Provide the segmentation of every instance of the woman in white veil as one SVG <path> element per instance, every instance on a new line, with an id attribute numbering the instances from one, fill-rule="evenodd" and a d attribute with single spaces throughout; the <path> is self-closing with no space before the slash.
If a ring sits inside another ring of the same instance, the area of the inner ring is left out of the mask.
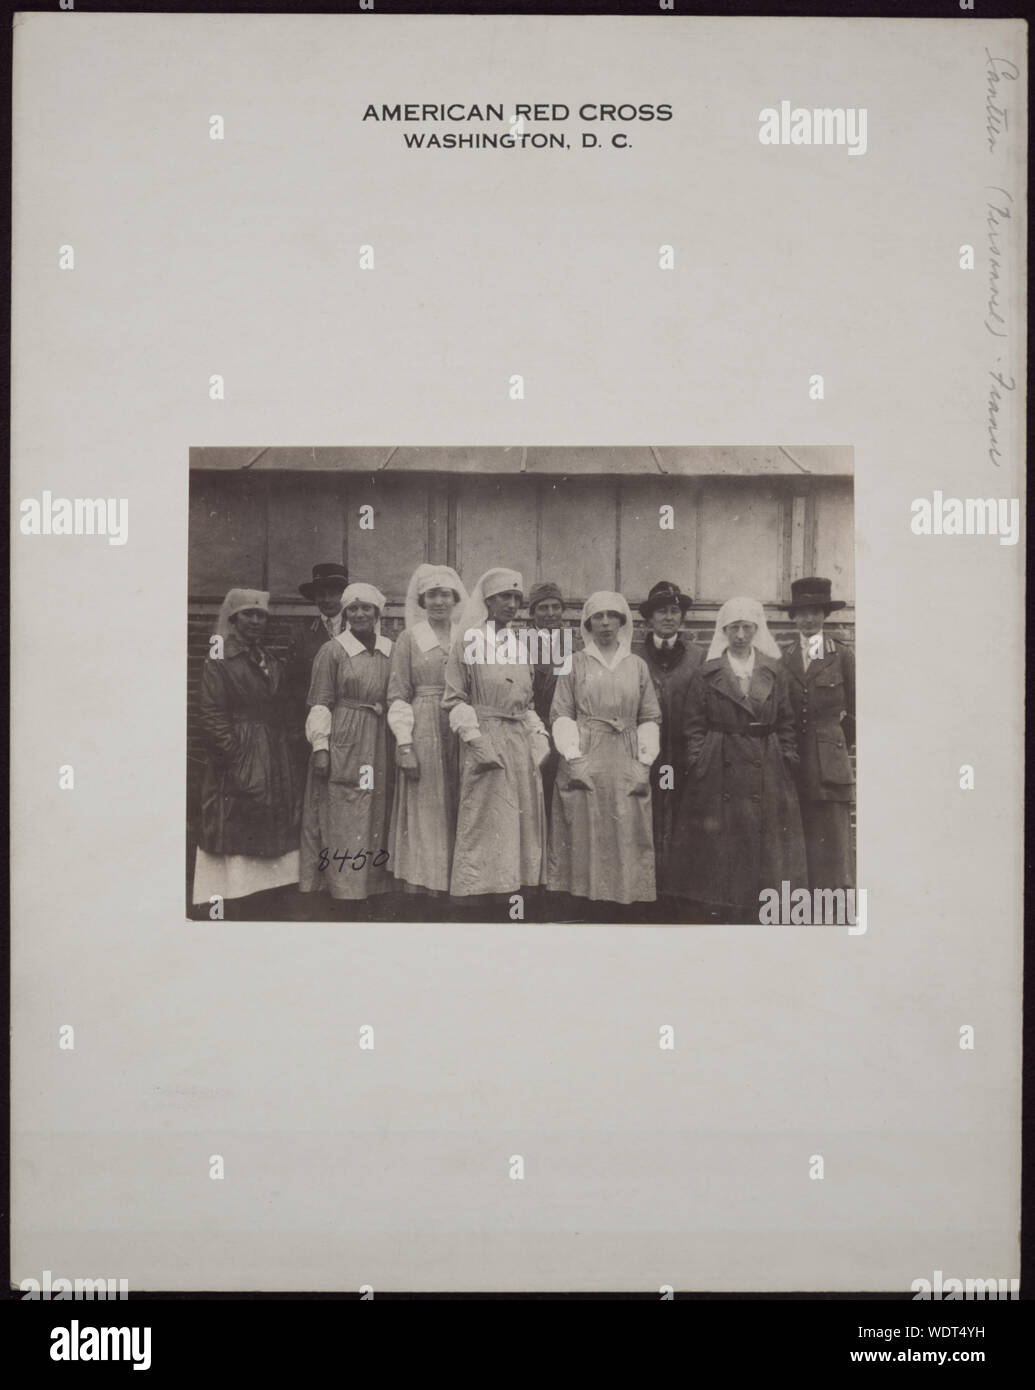
<path id="1" fill-rule="evenodd" d="M 405 604 L 405 628 L 394 645 L 388 689 L 388 723 L 395 740 L 396 785 L 389 834 L 390 870 L 404 891 L 440 897 L 448 893 L 457 811 L 459 775 L 459 751 L 456 737 L 450 732 L 448 712 L 442 708 L 444 670 L 461 608 L 469 595 L 455 570 L 444 565 L 421 564 L 410 577 Z"/>
<path id="2" fill-rule="evenodd" d="M 801 816 L 793 773 L 798 763 L 795 722 L 779 648 L 768 629 L 762 605 L 755 599 L 740 596 L 726 601 L 718 613 L 708 658 L 693 676 L 684 706 L 686 775 L 672 839 L 683 851 L 677 858 L 677 894 L 702 908 L 709 917 L 730 922 L 759 922 L 760 895 L 764 890 L 803 882 L 805 855 Z"/>
<path id="3" fill-rule="evenodd" d="M 555 786 L 548 859 L 547 888 L 579 898 L 621 904 L 656 900 L 649 769 L 658 753 L 661 712 L 646 662 L 631 652 L 632 615 L 622 594 L 602 590 L 587 598 L 580 620 L 585 646 L 573 655 L 571 673 L 558 677 L 550 716 L 554 742 L 562 757 Z"/>

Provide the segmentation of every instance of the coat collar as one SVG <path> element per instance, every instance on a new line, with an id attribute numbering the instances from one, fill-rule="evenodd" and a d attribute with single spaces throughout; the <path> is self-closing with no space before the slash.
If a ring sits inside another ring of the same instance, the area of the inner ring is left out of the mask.
<path id="1" fill-rule="evenodd" d="M 339 643 L 349 657 L 353 658 L 368 650 L 351 631 L 346 628 L 333 640 Z M 373 650 L 380 652 L 386 657 L 390 657 L 392 646 L 391 640 L 379 634 L 376 639 Z"/>
<path id="2" fill-rule="evenodd" d="M 823 655 L 811 660 L 806 671 L 802 657 L 800 635 L 796 640 L 785 660 L 787 668 L 799 683 L 804 684 L 814 678 L 838 652 L 836 641 L 823 634 Z"/>
<path id="3" fill-rule="evenodd" d="M 411 631 L 412 640 L 423 654 L 441 645 L 438 637 L 428 620 L 424 619 L 415 624 Z"/>
<path id="4" fill-rule="evenodd" d="M 754 710 L 749 701 L 742 693 L 732 670 L 728 663 L 721 656 L 704 662 L 701 668 L 701 675 L 717 690 L 754 715 Z M 755 662 L 752 680 L 761 680 L 767 682 L 767 693 L 777 679 L 777 660 L 755 649 Z"/>
<path id="5" fill-rule="evenodd" d="M 644 658 L 652 665 L 669 672 L 680 664 L 687 654 L 687 647 L 681 632 L 674 635 L 675 639 L 671 647 L 661 647 L 652 631 L 645 634 L 641 649 Z"/>
<path id="6" fill-rule="evenodd" d="M 596 661 L 605 669 L 610 672 L 614 672 L 624 659 L 631 654 L 631 645 L 627 642 L 618 642 L 610 659 L 606 659 L 605 655 L 591 638 L 587 638 L 584 642 L 582 649 L 586 656 Z"/>
<path id="7" fill-rule="evenodd" d="M 250 657 L 250 648 L 234 633 L 230 633 L 224 640 L 223 651 L 224 659 L 230 659 L 240 656 Z M 263 647 L 265 654 L 269 662 L 269 652 Z"/>
<path id="8" fill-rule="evenodd" d="M 224 641 L 223 656 L 224 660 L 243 658 L 261 679 L 268 682 L 268 689 L 274 694 L 279 687 L 280 679 L 280 669 L 271 652 L 263 646 L 262 650 L 266 663 L 265 673 L 259 662 L 253 659 L 250 648 L 234 633 L 230 633 Z"/>

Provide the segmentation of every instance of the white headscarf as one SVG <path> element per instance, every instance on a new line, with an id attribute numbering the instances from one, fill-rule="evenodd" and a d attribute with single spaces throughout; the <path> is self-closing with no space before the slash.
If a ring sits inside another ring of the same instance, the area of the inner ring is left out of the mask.
<path id="1" fill-rule="evenodd" d="M 467 591 L 455 570 L 446 566 L 427 564 L 420 564 L 410 577 L 405 601 L 405 628 L 410 631 L 421 622 L 427 621 L 426 611 L 418 602 L 419 597 L 432 588 L 452 589 L 459 598 L 451 613 L 451 621 L 455 624 L 468 597 Z"/>
<path id="2" fill-rule="evenodd" d="M 381 636 L 381 617 L 387 602 L 386 598 L 375 586 L 364 583 L 351 583 L 344 590 L 341 601 L 344 626 L 344 630 L 351 630 L 344 610 L 351 602 L 359 602 L 375 606 L 377 613 L 374 628 L 376 635 Z"/>
<path id="3" fill-rule="evenodd" d="M 754 623 L 757 629 L 752 640 L 753 647 L 764 654 L 777 659 L 781 657 L 780 649 L 769 631 L 761 602 L 748 597 L 735 597 L 723 604 L 717 616 L 715 629 L 706 660 L 713 660 L 721 656 L 729 644 L 724 629 L 729 624 L 740 621 Z"/>
<path id="4" fill-rule="evenodd" d="M 260 609 L 269 613 L 269 592 L 242 588 L 232 588 L 226 594 L 217 620 L 216 633 L 225 640 L 234 631 L 229 620 L 239 612 L 251 609 Z"/>
<path id="5" fill-rule="evenodd" d="M 580 628 L 583 634 L 584 650 L 612 671 L 630 651 L 633 634 L 632 615 L 627 601 L 621 594 L 611 591 L 597 591 L 585 601 L 580 619 Z M 607 654 L 599 648 L 590 633 L 587 620 L 595 614 L 606 611 L 619 612 L 625 620 L 619 630 L 615 647 Z"/>
<path id="6" fill-rule="evenodd" d="M 498 567 L 489 570 L 480 577 L 463 605 L 457 622 L 453 628 L 453 641 L 464 641 L 467 631 L 484 628 L 488 615 L 485 599 L 509 590 L 516 590 L 523 593 L 523 579 L 520 573 L 511 569 Z"/>

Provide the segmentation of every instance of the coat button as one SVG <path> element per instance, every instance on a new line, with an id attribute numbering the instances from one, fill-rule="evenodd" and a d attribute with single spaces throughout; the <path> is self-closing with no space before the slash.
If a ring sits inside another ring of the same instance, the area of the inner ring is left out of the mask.
<path id="1" fill-rule="evenodd" d="M 723 793 L 723 800 L 727 802 L 730 800 L 730 793 L 726 792 L 728 793 Z"/>
<path id="2" fill-rule="evenodd" d="M 760 802 L 760 794 L 753 794 L 751 798 L 753 802 Z"/>

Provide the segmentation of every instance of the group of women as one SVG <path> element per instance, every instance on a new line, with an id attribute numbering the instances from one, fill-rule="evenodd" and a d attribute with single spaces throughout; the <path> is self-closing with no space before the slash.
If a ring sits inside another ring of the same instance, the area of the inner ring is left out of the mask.
<path id="1" fill-rule="evenodd" d="M 270 601 L 263 591 L 231 589 L 217 629 L 223 645 L 207 659 L 201 679 L 200 720 L 207 751 L 193 901 L 207 916 L 369 917 L 585 920 L 644 920 L 661 895 L 665 920 L 758 920 L 759 893 L 765 888 L 808 885 L 815 876 L 806 841 L 799 749 L 804 720 L 792 697 L 792 681 L 756 600 L 735 598 L 722 606 L 706 660 L 697 655 L 675 707 L 667 683 L 687 598 L 673 585 L 654 586 L 647 643 L 633 651 L 633 616 L 622 594 L 600 590 L 585 601 L 579 623 L 581 646 L 557 675 L 545 722 L 536 711 L 537 669 L 501 646 L 524 601 L 522 575 L 503 566 L 484 573 L 469 595 L 453 568 L 424 564 L 413 572 L 405 602 L 405 628 L 393 644 L 380 630 L 386 599 L 374 585 L 350 582 L 341 594 L 341 630 L 317 646 L 305 703 L 306 761 L 291 757 L 293 711 L 283 665 L 264 641 Z M 841 861 L 827 868 L 846 887 L 852 869 Z M 829 841 L 829 820 L 818 813 L 817 843 Z M 675 612 L 677 635 L 664 636 L 665 614 Z M 818 604 L 818 627 L 831 605 Z"/>

